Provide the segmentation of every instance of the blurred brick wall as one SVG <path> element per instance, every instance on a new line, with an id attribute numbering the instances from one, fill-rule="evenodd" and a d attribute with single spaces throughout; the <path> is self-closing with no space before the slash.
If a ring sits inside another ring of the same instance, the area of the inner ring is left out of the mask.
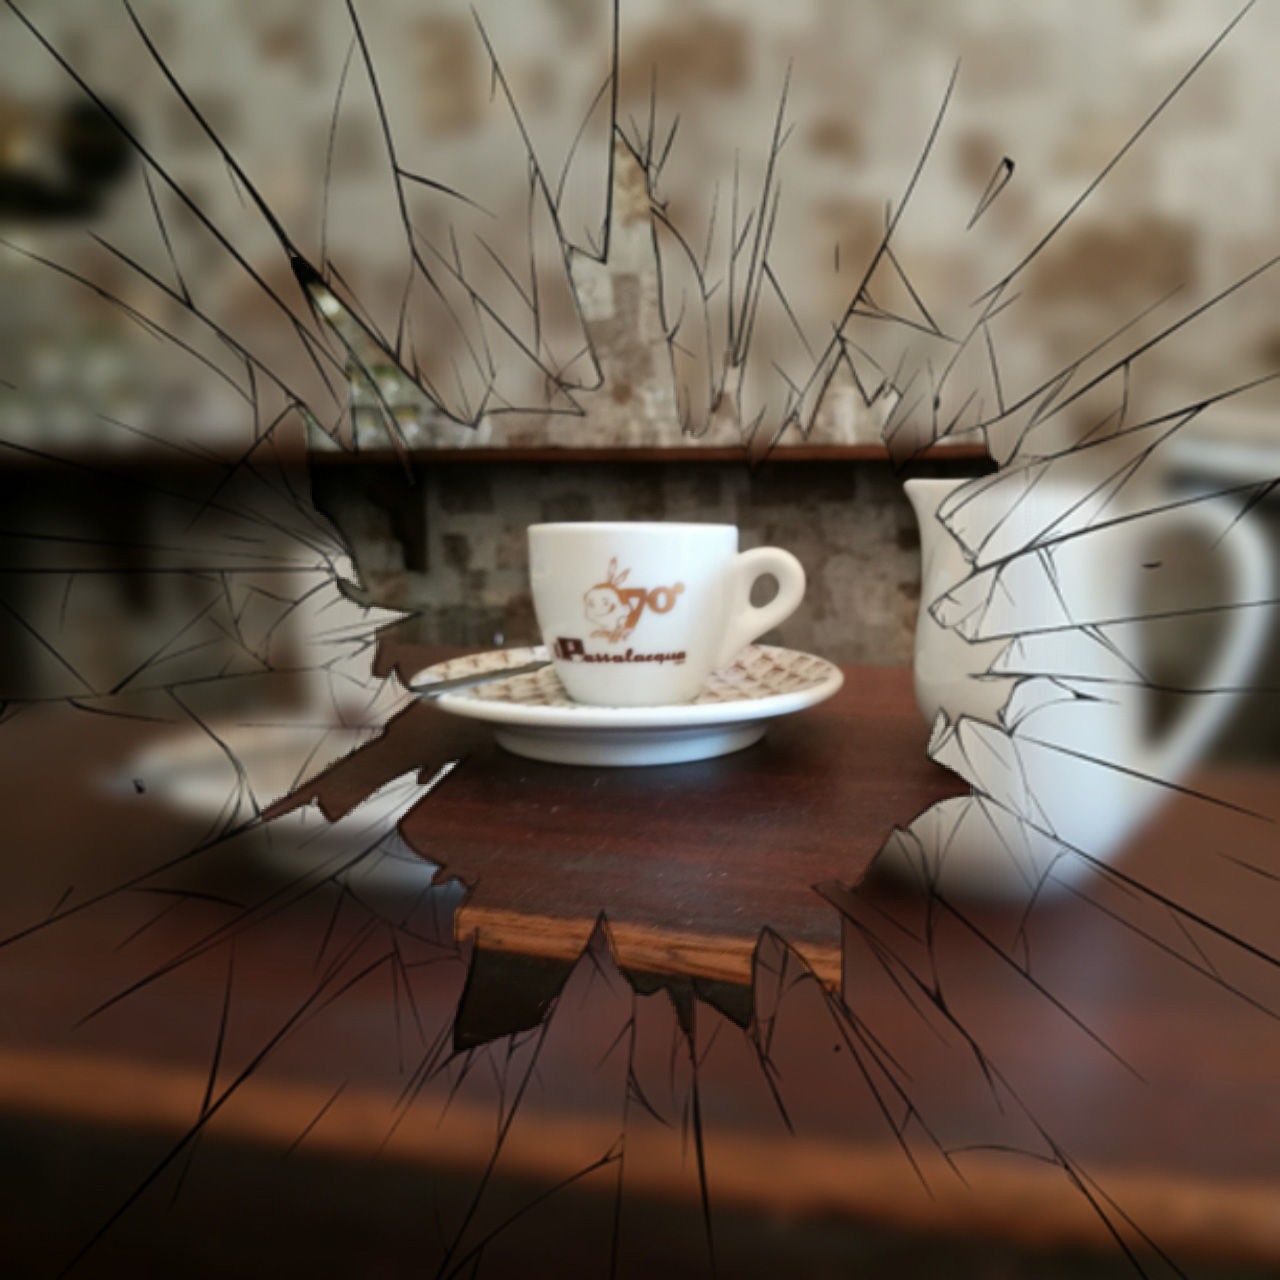
<path id="1" fill-rule="evenodd" d="M 738 168 L 744 200 L 759 187 L 780 98 L 790 73 L 775 269 L 806 316 L 838 312 L 908 182 L 958 61 L 956 92 L 897 243 L 915 288 L 949 323 L 961 325 L 979 292 L 1028 253 L 1118 154 L 1152 110 L 1236 14 L 1236 0 L 896 0 L 711 3 L 623 0 L 619 118 L 629 138 L 647 135 L 651 98 L 658 145 L 679 122 L 661 181 L 668 217 L 692 231 L 707 227 L 714 196 L 723 215 Z M 410 569 L 384 511 L 349 478 L 335 500 L 376 599 L 419 609 L 422 638 L 478 643 L 530 638 L 520 533 L 532 520 L 598 516 L 723 519 L 743 525 L 746 541 L 787 545 L 805 559 L 815 585 L 783 639 L 846 661 L 906 662 L 916 573 L 908 510 L 888 469 L 876 466 L 776 470 L 758 479 L 735 467 L 437 469 L 423 482 L 428 567 Z M 999 335 L 1008 393 L 1033 384 L 1177 289 L 1151 326 L 1158 328 L 1259 266 L 1274 252 L 1280 152 L 1273 139 L 1279 100 L 1280 5 L 1257 5 L 1132 151 L 1126 153 L 1026 281 L 1015 323 Z M 396 313 L 404 262 L 377 113 L 357 56 L 348 75 L 326 191 L 332 109 L 352 37 L 343 4 L 324 0 L 217 0 L 182 6 L 142 0 L 136 8 L 178 75 L 292 232 L 311 250 L 321 238 L 372 308 Z M 468 5 L 444 0 L 384 0 L 360 5 L 402 165 L 476 195 L 493 216 L 478 223 L 509 262 L 524 263 L 528 166 Z M 648 218 L 623 199 L 613 265 L 574 272 L 582 311 L 547 310 L 569 341 L 580 322 L 594 345 L 606 385 L 584 399 L 587 417 L 486 423 L 478 434 L 440 426 L 443 441 L 658 444 L 679 435 L 660 340 Z M 270 235 L 117 9 L 49 0 L 35 15 L 76 65 L 130 112 L 142 136 L 275 288 L 293 287 Z M 479 9 L 546 171 L 558 175 L 609 64 L 609 7 L 599 0 L 534 0 Z M 111 331 L 80 295 L 33 288 L 27 271 L 3 320 L 6 352 L 30 349 L 62 380 L 109 370 L 83 392 L 96 411 L 129 418 L 148 376 L 168 369 L 148 336 Z M 1153 413 L 1271 372 L 1280 353 L 1280 280 L 1267 273 L 1152 356 L 1132 387 L 1132 413 Z M 190 240 L 184 261 L 199 301 L 239 336 L 280 321 L 207 238 Z M 189 417 L 206 434 L 242 443 L 249 428 L 210 378 L 159 401 L 175 433 Z M 589 131 L 564 199 L 565 234 L 582 243 L 603 206 L 604 145 Z M 5 94 L 32 101 L 66 93 L 66 82 L 21 39 L 7 16 L 0 49 Z M 878 424 L 837 388 L 819 417 L 819 439 L 873 439 Z M 145 192 L 134 191 L 94 229 L 126 246 L 149 217 Z M 971 217 L 1004 156 L 1016 162 L 1012 178 L 989 212 Z M 141 306 L 144 290 L 117 265 L 104 282 Z M 1275 392 L 1262 386 L 1247 405 L 1267 418 Z M 446 229 L 434 205 L 422 214 L 433 237 Z M 49 418 L 30 412 L 31 430 L 49 431 Z M 484 288 L 511 288 L 493 267 Z"/>
<path id="2" fill-rule="evenodd" d="M 536 522 L 570 520 L 691 520 L 738 524 L 741 546 L 778 545 L 795 553 L 807 569 L 809 587 L 802 607 L 769 639 L 846 663 L 909 665 L 919 589 L 918 539 L 912 510 L 902 497 L 899 480 L 887 464 L 778 463 L 753 473 L 744 466 L 695 462 L 686 464 L 467 464 L 418 469 L 414 484 L 398 479 L 390 493 L 385 473 L 342 464 L 317 473 L 317 499 L 339 522 L 354 546 L 362 578 L 378 602 L 413 610 L 416 616 L 397 631 L 403 638 L 472 646 L 529 644 L 538 640 L 527 580 L 526 527 Z M 406 504 L 425 513 L 426 563 L 415 570 L 405 566 L 415 553 L 396 531 L 415 522 L 395 520 Z"/>
<path id="3" fill-rule="evenodd" d="M 809 335 L 829 336 L 920 158 L 955 69 L 958 77 L 930 157 L 894 241 L 919 298 L 952 333 L 965 330 L 980 292 L 1020 261 L 1105 171 L 1106 175 L 1025 280 L 1009 324 L 996 333 L 1007 395 L 1032 386 L 1178 288 L 1151 326 L 1171 322 L 1271 257 L 1280 163 L 1273 127 L 1280 101 L 1271 53 L 1280 43 L 1280 7 L 1255 5 L 1133 148 L 1108 170 L 1129 139 L 1236 15 L 1235 0 L 948 0 L 804 0 L 800 3 L 623 0 L 618 87 L 620 128 L 631 142 L 665 152 L 658 185 L 664 213 L 700 255 L 711 228 L 724 241 L 736 186 L 744 212 L 759 195 L 783 90 L 787 136 L 776 168 L 781 194 L 769 262 Z M 467 222 L 461 202 L 442 197 L 414 207 L 415 226 L 431 243 L 448 248 L 450 228 L 477 289 L 496 300 L 530 288 L 531 254 L 544 278 L 543 327 L 570 364 L 590 338 L 607 382 L 580 419 L 485 423 L 494 441 L 550 436 L 555 443 L 662 440 L 678 429 L 654 316 L 656 290 L 647 217 L 623 193 L 613 267 L 602 276 L 584 259 L 569 263 L 582 314 L 545 283 L 566 267 L 554 242 L 529 243 L 529 165 L 470 6 L 460 0 L 384 0 L 360 7 L 401 166 L 473 197 L 485 210 Z M 407 258 L 375 104 L 358 53 L 342 78 L 353 35 L 340 0 L 215 0 L 183 7 L 151 0 L 136 8 L 174 72 L 306 253 L 325 249 L 387 332 L 394 332 Z M 609 69 L 610 29 L 607 0 L 530 0 L 522 5 L 480 4 L 477 11 L 545 173 L 559 185 L 564 236 L 584 249 L 599 236 L 610 147 L 599 112 L 577 137 Z M 49 0 L 35 14 L 52 39 L 111 101 L 124 103 L 145 142 L 283 297 L 297 292 L 271 234 L 117 9 Z M 1268 272 L 1146 359 L 1131 389 L 1133 412 L 1150 412 L 1272 372 L 1280 346 L 1280 274 Z M 280 316 L 207 237 L 194 237 L 176 210 L 170 224 L 198 302 L 238 336 L 279 329 Z M 5 14 L 0 59 L 3 93 L 27 103 L 67 94 L 66 79 Z M 148 195 L 138 183 L 94 228 L 163 274 L 164 253 L 133 243 L 151 224 Z M 763 307 L 756 323 L 758 402 L 778 412 L 780 380 L 771 363 L 794 336 L 782 307 Z M 216 384 L 205 378 L 168 409 L 234 435 Z M 818 426 L 825 439 L 871 439 L 876 416 L 857 413 L 837 393 Z M 1016 165 L 1006 188 L 980 219 L 972 218 L 1003 157 Z M 116 262 L 104 282 L 140 304 L 146 291 Z M 52 323 L 66 341 L 79 335 L 64 306 Z M 29 329 L 38 327 L 39 300 L 23 291 Z M 787 353 L 786 377 L 803 375 L 805 359 Z M 1268 386 L 1251 403 L 1269 413 L 1276 393 Z M 450 337 L 431 335 L 447 367 Z M 666 297 L 668 324 L 687 299 Z M 275 333 L 266 348 L 285 360 Z"/>

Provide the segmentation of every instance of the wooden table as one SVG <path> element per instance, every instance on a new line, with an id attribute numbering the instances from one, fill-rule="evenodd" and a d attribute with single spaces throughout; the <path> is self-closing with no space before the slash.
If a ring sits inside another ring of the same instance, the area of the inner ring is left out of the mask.
<path id="1" fill-rule="evenodd" d="M 316 799 L 334 816 L 414 762 L 466 761 L 402 825 L 402 834 L 419 853 L 468 887 L 454 920 L 457 940 L 477 943 L 479 972 L 492 952 L 575 963 L 597 927 L 605 930 L 614 959 L 626 973 L 683 977 L 740 988 L 748 1007 L 757 947 L 765 930 L 779 936 L 828 987 L 840 986 L 842 960 L 840 914 L 821 897 L 820 886 L 855 886 L 891 833 L 936 800 L 967 793 L 967 786 L 926 757 L 927 726 L 902 710 L 911 704 L 909 671 L 850 667 L 842 689 L 828 702 L 772 723 L 764 740 L 745 751 L 691 764 L 637 768 L 593 768 L 550 764 L 512 756 L 494 744 L 489 727 L 447 715 L 426 702 L 413 707 L 380 740 L 349 758 L 293 798 L 294 805 Z M 384 654 L 385 668 L 400 667 L 406 681 L 437 653 L 407 649 Z"/>
<path id="2" fill-rule="evenodd" d="M 454 1264 L 500 1224 L 480 1275 L 538 1256 L 563 1274 L 606 1273 L 615 1207 L 622 1204 L 622 1274 L 706 1274 L 705 1206 L 721 1274 L 870 1273 L 1131 1275 L 1111 1228 L 1161 1275 L 1139 1227 L 1191 1277 L 1264 1276 L 1280 1268 L 1280 985 L 1272 962 L 1280 885 L 1275 825 L 1240 812 L 1280 810 L 1276 768 L 1220 769 L 1195 781 L 1239 810 L 1179 798 L 1158 816 L 1121 864 L 1132 884 L 1103 882 L 1041 907 L 1029 921 L 976 905 L 930 903 L 859 875 L 886 832 L 956 784 L 928 763 L 904 672 L 852 672 L 839 698 L 773 726 L 765 744 L 687 771 L 596 771 L 538 765 L 497 754 L 483 729 L 417 707 L 312 788 L 336 817 L 385 777 L 463 756 L 463 764 L 403 824 L 408 840 L 471 890 L 445 884 L 367 913 L 333 886 L 286 902 L 290 881 L 264 854 L 270 827 L 192 856 L 209 823 L 166 811 L 158 796 L 105 792 L 99 780 L 169 729 L 55 707 L 1 722 L 8 895 L 0 908 L 7 944 L 0 952 L 0 1233 L 27 1274 L 55 1273 L 161 1165 L 156 1182 L 104 1235 L 83 1274 L 147 1273 L 268 1274 L 434 1274 L 451 1231 L 464 1240 Z M 696 1048 L 700 1149 L 691 1141 L 688 1044 Z M 249 921 L 228 946 L 205 946 L 230 919 Z M 707 1000 L 740 1020 L 756 1015 L 746 1036 L 706 1009 Z M 702 822 L 687 820 L 695 792 L 715 800 Z M 461 1020 L 475 1047 L 455 1056 L 449 1045 Z M 635 988 L 675 996 L 636 996 L 610 964 L 609 945 Z M 609 928 L 573 963 L 601 911 Z M 616 1200 L 619 1136 L 625 1136 L 624 1195 Z M 484 1045 L 513 1020 L 533 1030 Z M 699 857 L 726 874 L 698 879 Z M 405 668 L 436 655 L 400 653 Z"/>

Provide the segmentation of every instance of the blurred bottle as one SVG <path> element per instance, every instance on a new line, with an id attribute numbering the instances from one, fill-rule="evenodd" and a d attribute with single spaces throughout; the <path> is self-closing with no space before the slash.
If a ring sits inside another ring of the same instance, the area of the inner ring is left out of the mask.
<path id="1" fill-rule="evenodd" d="M 110 189 L 128 172 L 135 152 L 132 145 L 115 121 L 92 101 L 83 98 L 46 105 L 19 102 L 0 93 L 0 223 L 38 224 L 89 217 L 100 210 Z M 111 112 L 124 123 L 115 106 Z"/>

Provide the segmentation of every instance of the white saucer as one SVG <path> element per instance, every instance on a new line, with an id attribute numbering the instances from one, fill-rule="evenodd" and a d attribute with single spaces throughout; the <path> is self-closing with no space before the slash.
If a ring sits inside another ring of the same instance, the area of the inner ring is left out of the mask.
<path id="1" fill-rule="evenodd" d="M 670 764 L 714 757 L 745 748 L 763 737 L 769 720 L 807 708 L 833 695 L 843 684 L 843 675 L 833 664 L 815 656 L 771 646 L 748 646 L 731 666 L 713 673 L 703 691 L 690 703 L 647 707 L 605 707 L 576 703 L 567 696 L 553 667 L 437 696 L 433 702 L 444 712 L 494 723 L 497 743 L 512 753 L 530 758 L 568 764 L 622 766 Z M 517 665 L 548 657 L 542 646 L 469 655 L 432 666 L 412 677 L 413 686 Z"/>

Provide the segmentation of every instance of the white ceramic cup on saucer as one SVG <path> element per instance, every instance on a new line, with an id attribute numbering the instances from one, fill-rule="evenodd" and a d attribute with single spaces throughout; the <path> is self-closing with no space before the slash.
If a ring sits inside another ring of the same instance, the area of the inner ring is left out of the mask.
<path id="1" fill-rule="evenodd" d="M 658 706 L 688 702 L 700 692 L 711 672 L 730 663 L 745 646 L 789 616 L 801 602 L 805 588 L 805 572 L 793 554 L 771 546 L 739 553 L 737 526 L 718 524 L 593 522 L 533 525 L 528 530 L 532 596 L 540 630 L 564 688 L 575 701 L 602 706 Z M 778 592 L 766 605 L 755 606 L 749 601 L 753 583 L 767 574 L 777 579 Z"/>

